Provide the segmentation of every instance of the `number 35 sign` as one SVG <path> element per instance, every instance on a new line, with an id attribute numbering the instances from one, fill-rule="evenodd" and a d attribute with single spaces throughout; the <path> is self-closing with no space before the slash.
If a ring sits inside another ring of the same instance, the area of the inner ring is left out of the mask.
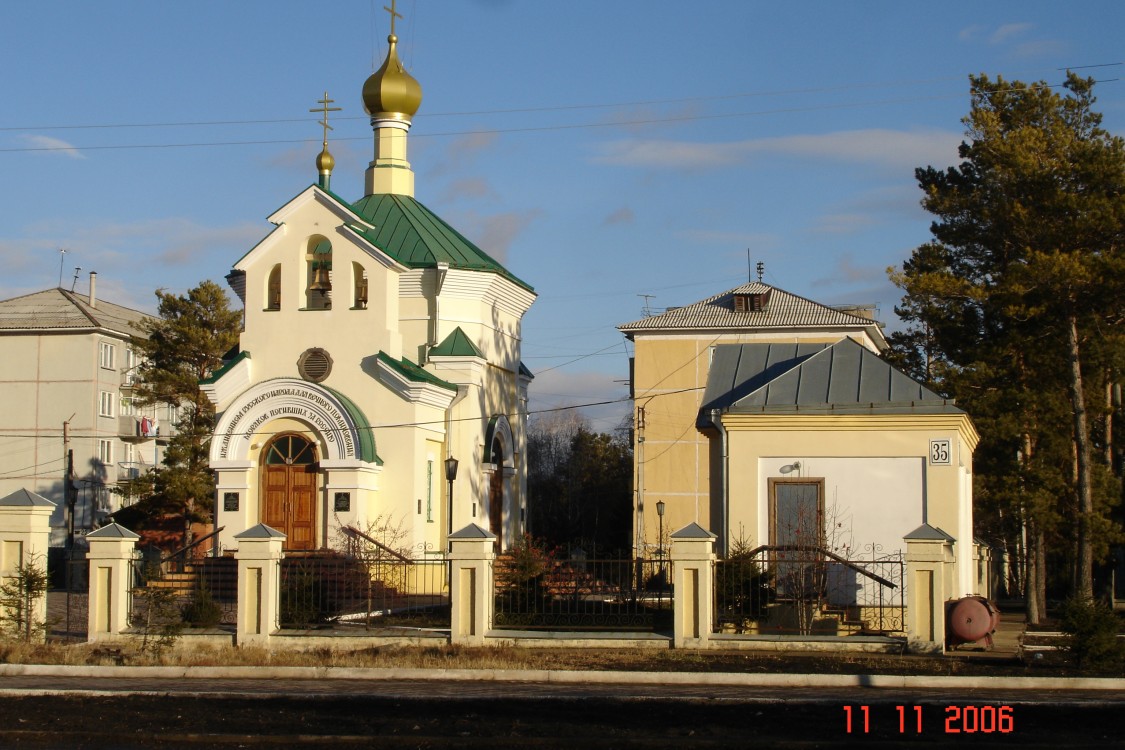
<path id="1" fill-rule="evenodd" d="M 951 442 L 949 438 L 931 440 L 929 445 L 930 465 L 951 465 L 952 459 Z"/>

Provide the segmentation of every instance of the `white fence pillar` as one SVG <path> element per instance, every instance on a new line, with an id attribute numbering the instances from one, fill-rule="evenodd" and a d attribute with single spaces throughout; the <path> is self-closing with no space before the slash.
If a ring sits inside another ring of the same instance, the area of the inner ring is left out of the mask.
<path id="1" fill-rule="evenodd" d="M 493 563 L 495 535 L 476 524 L 470 524 L 448 537 L 451 543 L 451 643 L 483 646 L 485 635 L 492 627 L 494 609 Z"/>
<path id="2" fill-rule="evenodd" d="M 268 646 L 272 634 L 279 628 L 280 606 L 280 565 L 286 535 L 262 523 L 233 536 L 238 545 L 235 557 L 238 562 L 238 587 L 236 641 L 238 645 L 251 645 Z"/>
<path id="3" fill-rule="evenodd" d="M 694 522 L 671 534 L 671 552 L 674 617 L 673 648 L 704 648 L 709 644 L 713 628 L 713 576 L 715 556 L 714 547 L 716 536 Z"/>
<path id="4" fill-rule="evenodd" d="M 56 506 L 50 501 L 35 493 L 22 489 L 0 499 L 0 579 L 16 576 L 21 565 L 36 565 L 46 572 L 50 530 L 49 519 Z M 46 622 L 46 597 L 44 596 L 32 603 L 30 615 L 31 626 Z"/>
<path id="5" fill-rule="evenodd" d="M 946 601 L 952 594 L 953 544 L 955 540 L 943 531 L 928 524 L 924 524 L 904 538 L 907 545 L 906 563 L 907 593 L 906 631 L 910 650 L 918 652 L 943 652 L 946 639 L 945 624 L 945 613 Z"/>
<path id="6" fill-rule="evenodd" d="M 116 639 L 128 626 L 129 609 L 132 590 L 135 584 L 134 573 L 135 548 L 139 535 L 114 522 L 85 535 L 90 547 L 87 556 L 89 565 L 88 638 L 90 642 Z"/>

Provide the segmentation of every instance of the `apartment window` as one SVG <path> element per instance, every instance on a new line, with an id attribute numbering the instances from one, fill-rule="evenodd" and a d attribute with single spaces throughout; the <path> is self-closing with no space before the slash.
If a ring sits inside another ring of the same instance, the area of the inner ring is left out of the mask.
<path id="1" fill-rule="evenodd" d="M 99 459 L 102 464 L 107 466 L 113 463 L 113 440 L 100 439 L 98 442 L 99 444 Z"/>
<path id="2" fill-rule="evenodd" d="M 113 417 L 115 412 L 114 405 L 116 398 L 116 394 L 112 392 L 103 391 L 100 392 L 99 415 L 103 417 Z"/>
<path id="3" fill-rule="evenodd" d="M 135 446 L 130 443 L 125 443 L 123 447 L 123 455 L 122 459 L 124 463 L 132 465 L 131 464 L 135 463 Z"/>
<path id="4" fill-rule="evenodd" d="M 102 342 L 99 347 L 99 363 L 102 368 L 111 369 L 115 369 L 115 358 L 116 346 L 110 343 Z"/>
<path id="5" fill-rule="evenodd" d="M 124 383 L 127 385 L 132 385 L 136 376 L 136 370 L 138 363 L 138 358 L 136 353 L 132 348 L 127 348 L 125 352 L 125 376 Z"/>
<path id="6" fill-rule="evenodd" d="M 133 398 L 127 396 L 121 398 L 120 416 L 133 416 L 137 412 L 133 402 Z"/>

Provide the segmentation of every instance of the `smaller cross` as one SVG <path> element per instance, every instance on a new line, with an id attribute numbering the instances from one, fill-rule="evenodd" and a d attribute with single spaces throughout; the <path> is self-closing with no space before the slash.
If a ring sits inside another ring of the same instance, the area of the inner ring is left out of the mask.
<path id="1" fill-rule="evenodd" d="M 323 128 L 323 138 L 324 146 L 327 147 L 327 132 L 333 129 L 328 123 L 328 113 L 342 111 L 342 108 L 327 106 L 335 102 L 328 97 L 328 95 L 325 91 L 323 99 L 316 102 L 322 106 L 318 108 L 312 108 L 308 111 L 322 113 L 323 117 L 319 123 Z"/>
<path id="2" fill-rule="evenodd" d="M 390 26 L 390 34 L 395 36 L 395 19 L 398 18 L 400 19 L 404 17 L 395 10 L 397 0 L 391 0 L 391 7 L 384 6 L 384 10 L 388 11 L 391 17 Z"/>

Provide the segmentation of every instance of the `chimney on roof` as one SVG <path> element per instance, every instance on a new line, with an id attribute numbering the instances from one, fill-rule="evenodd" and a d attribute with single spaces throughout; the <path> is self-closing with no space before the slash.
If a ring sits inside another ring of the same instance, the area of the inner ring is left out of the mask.
<path id="1" fill-rule="evenodd" d="M 91 271 L 89 275 L 89 290 L 88 303 L 91 308 L 96 308 L 96 287 L 97 271 Z"/>

